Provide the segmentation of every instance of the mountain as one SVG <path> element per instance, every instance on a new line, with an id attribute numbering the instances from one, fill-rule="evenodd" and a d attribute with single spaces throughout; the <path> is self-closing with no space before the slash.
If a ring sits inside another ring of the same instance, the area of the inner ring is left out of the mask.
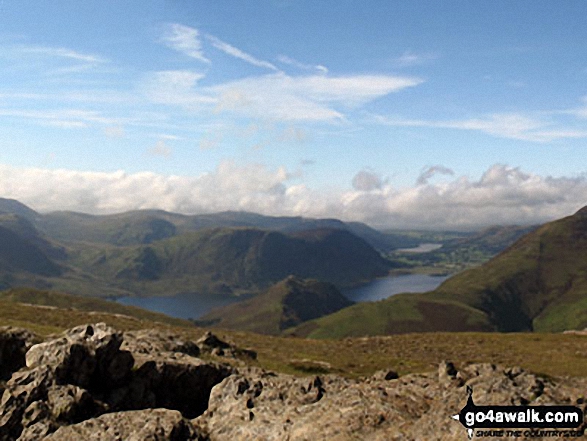
<path id="1" fill-rule="evenodd" d="M 458 237 L 444 241 L 441 247 L 432 251 L 423 253 L 409 253 L 398 251 L 392 254 L 393 258 L 403 261 L 408 265 L 421 266 L 429 266 L 452 273 L 458 272 L 479 265 L 488 261 L 497 254 L 507 248 L 524 235 L 538 228 L 538 226 L 517 226 L 493 226 L 478 232 L 468 234 L 464 237 Z"/>
<path id="2" fill-rule="evenodd" d="M 39 213 L 38 213 L 20 202 L 13 199 L 0 198 L 0 214 L 15 214 L 30 221 L 34 221 L 40 217 Z"/>
<path id="3" fill-rule="evenodd" d="M 296 334 L 317 337 L 342 337 L 350 335 L 369 335 L 427 331 L 498 331 L 502 332 L 545 331 L 559 332 L 568 329 L 579 329 L 587 327 L 587 207 L 570 216 L 544 225 L 524 236 L 507 249 L 482 266 L 465 271 L 447 280 L 434 291 L 421 294 L 400 294 L 377 303 L 357 304 L 316 320 L 301 325 Z"/>
<path id="4" fill-rule="evenodd" d="M 99 216 L 70 212 L 39 213 L 14 200 L 0 199 L 0 269 L 0 288 L 26 286 L 100 297 L 113 297 L 129 295 L 171 295 L 186 291 L 228 295 L 257 292 L 291 275 L 333 283 L 340 287 L 355 285 L 387 274 L 391 266 L 370 244 L 350 232 L 345 223 L 334 219 L 314 219 L 263 216 L 252 213 L 234 212 L 189 216 L 157 210 L 134 211 L 105 216 Z M 373 229 L 371 240 L 379 234 Z M 372 230 L 364 225 L 363 231 Z"/>
<path id="5" fill-rule="evenodd" d="M 154 241 L 171 237 L 177 235 L 177 228 L 173 221 L 178 222 L 182 215 L 173 215 L 162 211 L 146 210 L 144 211 L 135 211 L 105 216 L 98 216 L 73 212 L 55 212 L 44 215 L 37 222 L 37 227 L 50 237 L 62 241 L 78 241 L 111 244 L 119 246 L 142 244 L 148 244 Z"/>
<path id="6" fill-rule="evenodd" d="M 336 219 L 314 219 L 299 217 L 276 217 L 244 212 L 229 211 L 211 214 L 185 215 L 158 210 L 142 210 L 110 215 L 97 216 L 73 212 L 54 212 L 39 216 L 35 225 L 51 238 L 63 241 L 78 241 L 104 243 L 120 246 L 146 244 L 177 235 L 213 228 L 227 228 L 246 227 L 290 233 L 320 229 L 336 229 L 348 231 L 360 237 L 380 251 L 388 251 L 400 247 L 418 246 L 419 241 L 399 234 L 385 234 L 364 224 L 356 222 L 346 223 Z"/>
<path id="7" fill-rule="evenodd" d="M 22 276 L 26 277 L 27 274 L 41 276 L 57 276 L 61 274 L 62 270 L 59 265 L 50 259 L 45 253 L 39 244 L 22 234 L 9 227 L 3 226 L 0 222 L 0 276 L 4 281 L 13 280 Z"/>
<path id="8" fill-rule="evenodd" d="M 286 329 L 315 318 L 329 314 L 348 306 L 353 303 L 341 294 L 334 285 L 313 280 L 304 280 L 291 276 L 272 286 L 263 293 L 244 301 L 216 309 L 196 321 L 196 325 L 240 330 L 277 335 Z"/>
<path id="9" fill-rule="evenodd" d="M 266 288 L 290 275 L 333 283 L 340 287 L 355 285 L 387 274 L 392 265 L 363 240 L 344 230 L 328 229 L 305 231 L 289 234 L 252 228 L 216 228 L 185 234 L 145 245 L 130 247 L 95 246 L 79 245 L 72 249 L 70 263 L 85 272 L 110 281 L 114 286 L 145 295 L 173 294 L 187 291 L 223 294 L 253 292 Z"/>

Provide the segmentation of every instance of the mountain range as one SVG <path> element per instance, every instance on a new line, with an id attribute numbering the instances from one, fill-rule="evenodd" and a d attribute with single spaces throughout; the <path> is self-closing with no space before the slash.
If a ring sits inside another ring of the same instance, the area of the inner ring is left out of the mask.
<path id="1" fill-rule="evenodd" d="M 172 295 L 183 292 L 194 292 L 230 295 L 258 292 L 290 275 L 332 283 L 340 287 L 348 287 L 386 275 L 392 266 L 370 243 L 377 243 L 379 249 L 391 249 L 393 241 L 410 246 L 411 239 L 398 239 L 358 223 L 347 224 L 333 219 L 311 219 L 288 217 L 275 218 L 248 213 L 230 212 L 192 216 L 153 210 L 137 211 L 105 216 L 68 212 L 41 214 L 14 200 L 0 199 L 0 287 L 26 286 L 94 296 L 111 297 L 130 295 Z"/>
<path id="2" fill-rule="evenodd" d="M 434 331 L 483 331 L 520 332 L 524 331 L 553 332 L 587 327 L 587 208 L 583 208 L 574 215 L 543 225 L 522 237 L 512 245 L 485 264 L 458 274 L 448 279 L 432 292 L 417 294 L 399 294 L 379 302 L 356 304 L 327 316 L 302 324 L 292 332 L 297 335 L 322 338 Z"/>

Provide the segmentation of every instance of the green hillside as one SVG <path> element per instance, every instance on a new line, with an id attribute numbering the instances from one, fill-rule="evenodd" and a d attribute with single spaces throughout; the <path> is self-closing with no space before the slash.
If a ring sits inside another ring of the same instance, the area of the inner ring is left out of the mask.
<path id="1" fill-rule="evenodd" d="M 557 332 L 569 329 L 581 329 L 587 327 L 587 207 L 574 215 L 545 225 L 523 237 L 509 248 L 483 265 L 463 272 L 447 280 L 434 291 L 422 294 L 407 294 L 397 295 L 377 303 L 358 304 L 300 326 L 294 333 L 314 337 L 341 337 L 351 335 L 371 335 L 426 331 L 485 330 L 508 332 L 531 331 L 548 331 Z"/>
<path id="2" fill-rule="evenodd" d="M 34 243 L 36 241 L 28 239 L 17 232 L 0 224 L 0 274 L 4 275 L 5 280 L 21 273 L 28 273 L 40 276 L 58 276 L 62 271 L 59 265 L 50 259 L 39 245 Z"/>
<path id="3" fill-rule="evenodd" d="M 213 310 L 195 323 L 199 325 L 241 330 L 277 335 L 286 329 L 312 319 L 329 314 L 348 306 L 353 303 L 341 294 L 334 285 L 313 280 L 302 280 L 292 276 L 274 285 L 264 292 L 250 299 Z"/>
<path id="4" fill-rule="evenodd" d="M 86 245 L 79 244 L 71 249 L 70 256 L 71 264 L 87 273 L 105 280 L 109 280 L 112 285 L 138 294 L 151 295 L 173 294 L 188 291 L 224 294 L 251 292 L 266 288 L 289 275 L 329 282 L 341 287 L 353 285 L 387 274 L 391 265 L 363 240 L 343 230 L 333 230 L 305 231 L 289 235 L 277 232 L 248 228 L 216 228 L 177 236 L 148 245 L 129 247 Z"/>
<path id="5" fill-rule="evenodd" d="M 8 302 L 40 306 L 68 310 L 82 311 L 92 313 L 103 313 L 121 316 L 163 324 L 178 326 L 190 326 L 190 321 L 170 317 L 163 314 L 158 313 L 131 306 L 124 305 L 111 301 L 95 298 L 83 296 L 78 296 L 51 291 L 26 288 L 17 288 L 0 292 L 0 303 Z M 34 321 L 34 317 L 30 318 Z"/>
<path id="6" fill-rule="evenodd" d="M 431 267 L 439 271 L 450 273 L 455 273 L 484 263 L 511 245 L 521 237 L 536 229 L 538 226 L 494 226 L 475 233 L 470 233 L 465 237 L 459 237 L 446 240 L 439 249 L 424 253 L 409 253 L 398 251 L 390 253 L 391 258 L 415 267 Z"/>
<path id="7" fill-rule="evenodd" d="M 147 244 L 177 235 L 214 228 L 235 228 L 239 227 L 278 231 L 286 234 L 317 229 L 335 229 L 348 231 L 363 239 L 377 250 L 386 252 L 397 248 L 415 246 L 419 243 L 418 239 L 401 234 L 386 234 L 359 222 L 346 223 L 336 219 L 318 219 L 281 216 L 277 217 L 245 212 L 229 211 L 209 214 L 185 215 L 157 210 L 141 210 L 109 215 L 92 215 L 66 211 L 37 215 L 35 225 L 48 236 L 57 240 L 71 242 L 91 242 L 121 246 Z M 7 210 L 13 205 L 6 206 Z"/>

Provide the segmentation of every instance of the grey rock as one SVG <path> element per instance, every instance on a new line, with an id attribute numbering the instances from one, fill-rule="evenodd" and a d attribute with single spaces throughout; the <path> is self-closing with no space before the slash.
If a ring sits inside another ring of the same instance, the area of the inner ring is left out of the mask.
<path id="1" fill-rule="evenodd" d="M 24 358 L 27 367 L 13 373 L 5 386 L 0 403 L 0 440 L 5 441 L 42 439 L 62 427 L 93 420 L 101 415 L 119 411 L 141 410 L 151 408 L 163 408 L 180 411 L 179 416 L 193 418 L 205 412 L 212 387 L 233 373 L 233 368 L 225 364 L 203 361 L 192 356 L 200 352 L 197 345 L 171 334 L 154 330 L 125 335 L 101 323 L 76 327 L 42 343 L 31 346 Z M 154 439 L 158 439 L 156 433 L 167 433 L 156 424 L 156 417 L 152 426 Z M 170 433 L 174 438 L 183 425 L 183 418 Z"/>
<path id="2" fill-rule="evenodd" d="M 587 379 L 555 379 L 541 377 L 518 368 L 506 368 L 489 364 L 474 364 L 457 368 L 452 362 L 442 362 L 437 372 L 405 375 L 393 381 L 385 380 L 383 376 L 375 376 L 363 381 L 346 379 L 332 375 L 314 378 L 302 378 L 279 374 L 273 374 L 256 369 L 248 369 L 229 377 L 213 388 L 208 410 L 196 421 L 207 429 L 213 441 L 231 441 L 257 439 L 270 440 L 427 440 L 460 441 L 467 438 L 465 428 L 451 417 L 460 411 L 467 401 L 466 385 L 472 386 L 475 403 L 479 405 L 494 404 L 502 405 L 528 403 L 535 405 L 577 403 L 585 410 L 584 394 L 587 389 Z"/>
<path id="3" fill-rule="evenodd" d="M 57 384 L 70 384 L 89 389 L 98 389 L 109 388 L 121 382 L 130 373 L 132 366 L 132 358 L 119 351 L 122 343 L 122 334 L 101 323 L 94 325 L 87 325 L 79 326 L 67 331 L 58 338 L 32 346 L 26 355 L 26 365 L 30 368 L 47 365 L 53 368 Z"/>
<path id="4" fill-rule="evenodd" d="M 136 369 L 130 382 L 125 386 L 114 391 L 108 399 L 114 409 L 138 409 L 150 407 L 159 407 L 178 410 L 187 418 L 194 418 L 202 414 L 208 406 L 208 400 L 212 387 L 234 372 L 231 367 L 212 362 L 208 362 L 180 353 L 162 353 L 158 355 L 137 356 Z"/>
<path id="5" fill-rule="evenodd" d="M 222 340 L 214 334 L 209 331 L 196 342 L 202 351 L 213 355 L 221 357 L 242 358 L 251 360 L 255 360 L 257 357 L 257 353 L 250 349 L 239 348 Z"/>
<path id="6" fill-rule="evenodd" d="M 61 427 L 52 434 L 42 439 L 45 441 L 174 441 L 203 441 L 209 438 L 191 422 L 183 418 L 179 412 L 165 409 L 148 409 L 146 410 L 121 412 L 107 414 L 78 424 Z"/>

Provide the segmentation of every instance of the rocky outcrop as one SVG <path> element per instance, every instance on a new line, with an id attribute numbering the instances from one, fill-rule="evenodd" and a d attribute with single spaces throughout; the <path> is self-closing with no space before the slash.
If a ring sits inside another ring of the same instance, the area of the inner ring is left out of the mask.
<path id="1" fill-rule="evenodd" d="M 587 379 L 559 379 L 536 375 L 517 367 L 509 368 L 487 364 L 460 365 L 449 361 L 441 362 L 434 372 L 401 376 L 391 369 L 376 372 L 372 377 L 356 380 L 334 375 L 299 377 L 271 372 L 245 365 L 257 354 L 236 347 L 208 333 L 195 343 L 159 329 L 122 333 L 101 324 L 76 327 L 42 343 L 30 346 L 35 336 L 16 330 L 4 330 L 0 354 L 15 354 L 15 362 L 3 355 L 1 369 L 8 378 L 0 403 L 0 441 L 72 440 L 143 441 L 336 440 L 433 440 L 454 441 L 466 439 L 464 427 L 452 418 L 467 402 L 467 387 L 472 387 L 475 404 L 520 405 L 572 404 L 586 410 Z M 217 361 L 204 361 L 198 357 L 201 353 L 211 360 L 223 360 L 219 356 L 229 357 L 236 367 Z"/>
<path id="2" fill-rule="evenodd" d="M 357 381 L 330 375 L 310 378 L 301 378 L 251 369 L 228 377 L 213 389 L 208 410 L 198 420 L 207 430 L 213 441 L 258 439 L 267 440 L 450 440 L 461 441 L 467 438 L 465 430 L 461 424 L 451 418 L 467 403 L 466 385 L 473 387 L 475 404 L 519 405 L 572 404 L 583 408 L 587 384 L 586 379 L 567 379 L 563 381 L 541 377 L 517 368 L 505 368 L 487 364 L 473 364 L 458 370 L 454 363 L 444 362 L 439 365 L 437 372 L 399 377 L 392 371 L 382 371 L 370 378 Z"/>
<path id="3" fill-rule="evenodd" d="M 160 440 L 203 439 L 201 434 L 187 421 L 202 414 L 208 408 L 208 400 L 212 387 L 233 373 L 233 368 L 226 364 L 200 360 L 192 355 L 200 354 L 199 345 L 170 334 L 152 331 L 123 334 L 101 323 L 76 327 L 57 337 L 32 346 L 23 356 L 27 366 L 15 372 L 15 366 L 8 364 L 2 367 L 5 371 L 13 371 L 5 386 L 0 405 L 0 440 L 40 440 L 58 430 L 75 439 L 75 430 L 104 431 L 104 437 L 90 439 L 109 439 L 116 433 L 130 433 L 121 439 L 152 439 Z M 145 411 L 152 408 L 170 409 L 167 413 Z M 135 421 L 136 433 L 128 432 Z M 117 418 L 113 412 L 123 415 Z M 145 434 L 153 432 L 152 438 Z"/>
<path id="4" fill-rule="evenodd" d="M 112 413 L 74 425 L 61 427 L 52 435 L 45 437 L 45 441 L 135 441 L 204 441 L 209 439 L 206 435 L 200 432 L 191 422 L 187 420 L 178 412 L 165 409 L 148 409 L 146 410 Z"/>

